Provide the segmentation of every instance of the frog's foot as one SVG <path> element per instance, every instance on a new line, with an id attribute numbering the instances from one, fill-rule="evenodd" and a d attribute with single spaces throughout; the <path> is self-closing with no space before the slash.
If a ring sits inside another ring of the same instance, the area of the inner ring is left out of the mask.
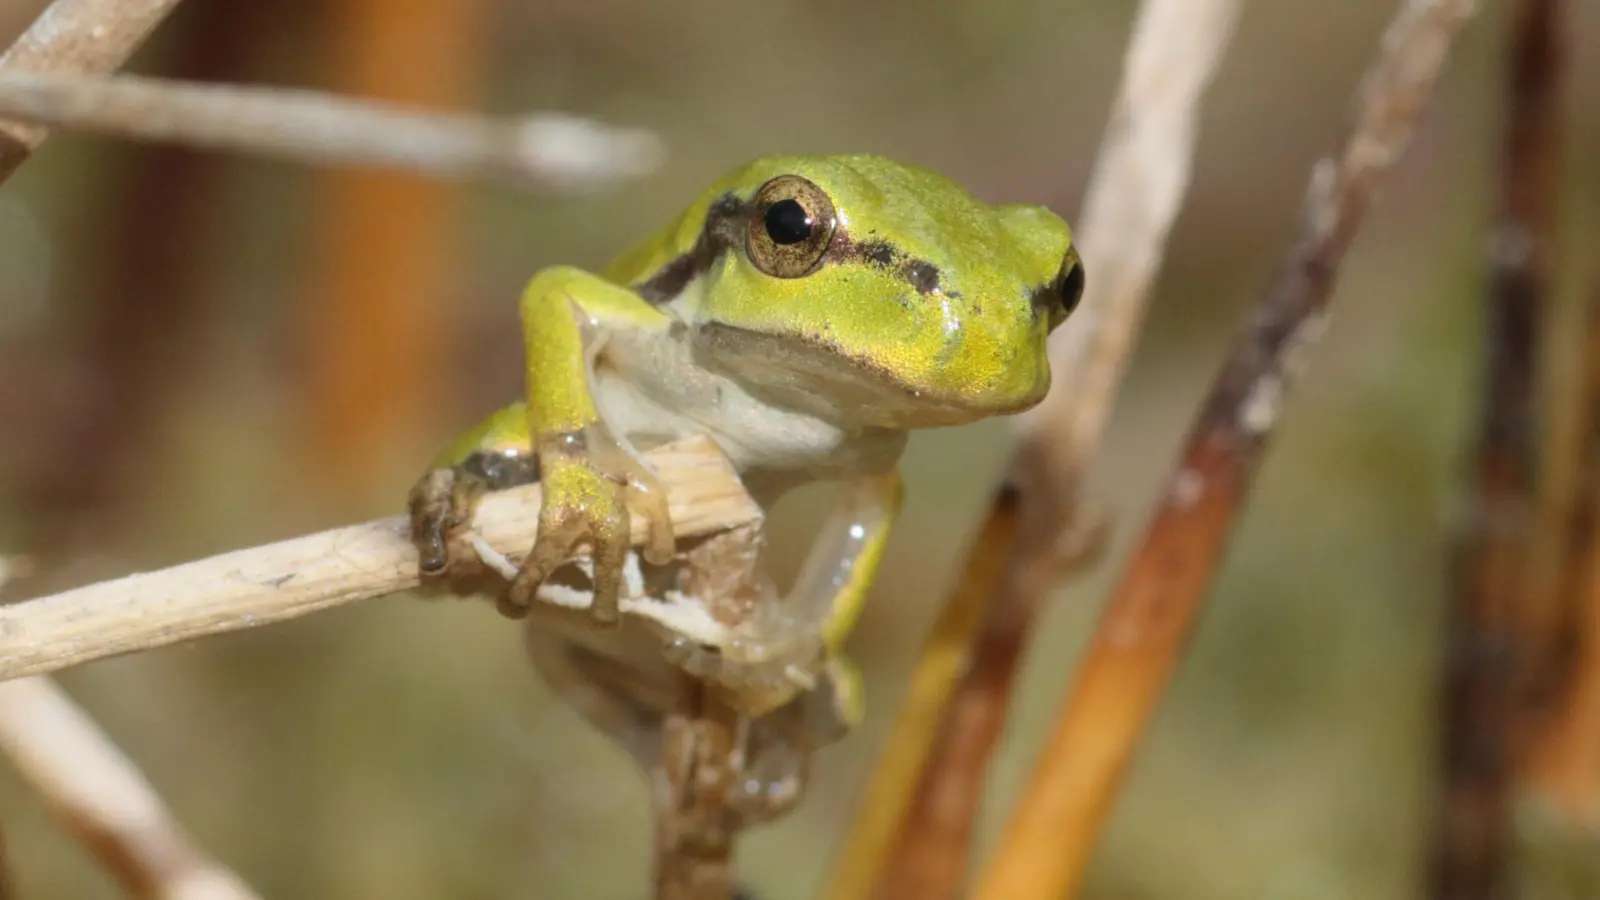
<path id="1" fill-rule="evenodd" d="M 476 559 L 475 552 L 464 539 L 464 533 L 470 524 L 478 500 L 487 488 L 486 481 L 464 466 L 431 469 L 414 484 L 409 496 L 410 538 L 417 551 L 419 572 L 425 582 L 436 581 L 445 577 L 454 569 L 459 571 L 463 561 Z"/>
<path id="2" fill-rule="evenodd" d="M 742 769 L 728 800 L 729 805 L 739 816 L 743 825 L 749 827 L 775 820 L 793 810 L 803 798 L 808 782 L 810 754 L 808 750 L 785 741 L 771 741 L 760 747 Z"/>
<path id="3" fill-rule="evenodd" d="M 466 456 L 454 465 L 433 468 L 415 483 L 409 496 L 410 536 L 417 550 L 419 574 L 424 592 L 443 587 L 457 594 L 496 593 L 503 589 L 505 578 L 491 560 L 485 559 L 470 529 L 477 505 L 483 494 L 535 482 L 539 480 L 538 458 L 523 451 L 481 449 Z"/>
<path id="4" fill-rule="evenodd" d="M 597 626 L 612 627 L 620 621 L 620 603 L 624 569 L 631 542 L 631 517 L 627 500 L 633 498 L 647 518 L 649 538 L 641 554 L 648 563 L 663 565 L 671 561 L 676 547 L 663 489 L 653 475 L 629 455 L 608 451 L 620 449 L 606 435 L 586 431 L 544 442 L 539 453 L 544 489 L 536 542 L 502 599 L 501 611 L 511 617 L 525 617 L 540 585 L 561 567 L 571 562 L 580 545 L 588 545 L 592 561 L 590 618 Z"/>
<path id="5" fill-rule="evenodd" d="M 830 686 L 823 685 L 821 690 L 813 691 L 766 715 L 746 720 L 737 769 L 738 777 L 728 797 L 729 804 L 746 827 L 772 821 L 792 811 L 803 797 L 808 785 L 811 759 L 818 749 L 838 739 L 842 734 L 833 723 L 823 723 L 818 720 L 816 707 L 831 704 L 823 695 L 831 693 Z"/>

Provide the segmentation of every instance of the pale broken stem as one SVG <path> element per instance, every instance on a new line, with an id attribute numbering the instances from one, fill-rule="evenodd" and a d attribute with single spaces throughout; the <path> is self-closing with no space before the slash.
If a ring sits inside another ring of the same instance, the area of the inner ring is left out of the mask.
<path id="1" fill-rule="evenodd" d="M 1074 232 L 1088 275 L 1083 303 L 1051 339 L 1052 390 L 1039 406 L 1016 419 L 1024 442 L 1048 446 L 1048 465 L 1068 471 L 1074 483 L 1091 461 L 1110 413 L 1164 255 L 1166 240 L 1189 186 L 1197 137 L 1200 105 L 1234 33 L 1242 4 L 1237 0 L 1145 0 L 1125 59 L 1123 79 Z"/>
<path id="2" fill-rule="evenodd" d="M 319 165 L 343 165 L 402 169 L 438 177 L 492 179 L 525 187 L 563 192 L 644 175 L 656 169 L 665 153 L 658 138 L 644 130 L 614 127 L 567 115 L 545 114 L 510 120 L 434 112 L 393 104 L 363 101 L 315 91 L 193 83 L 131 76 L 99 77 L 0 73 L 0 114 L 54 127 L 139 140 L 243 152 Z"/>
<path id="3" fill-rule="evenodd" d="M 957 728 L 949 699 L 958 680 L 979 674 L 970 646 L 986 616 L 1005 625 L 1008 645 L 1020 651 L 1021 637 L 1042 595 L 1054 585 L 1057 559 L 1070 543 L 1058 539 L 1074 525 L 1077 479 L 1095 452 L 1164 253 L 1166 239 L 1186 191 L 1194 152 L 1199 104 L 1232 37 L 1240 6 L 1238 0 L 1145 0 L 1124 60 L 1123 78 L 1075 233 L 1088 277 L 1085 301 L 1052 340 L 1053 386 L 1042 406 L 1020 418 L 1023 443 L 1008 480 L 1016 490 L 1001 492 L 961 577 L 920 657 L 911 690 L 869 787 L 829 896 L 835 900 L 863 900 L 885 867 L 888 847 L 904 824 L 907 829 L 878 896 L 937 896 L 918 891 L 954 891 L 965 868 L 968 827 L 981 793 L 982 772 L 1003 723 L 1005 686 L 1016 659 L 986 669 L 1003 676 L 999 698 L 981 690 L 993 724 Z M 1029 542 L 1035 562 L 1026 578 L 1006 561 L 1013 551 L 1017 515 L 1043 526 L 1044 539 Z M 918 794 L 944 813 L 934 822 L 926 811 L 907 812 Z M 966 749 L 943 746 L 966 738 L 976 742 Z"/>
<path id="4" fill-rule="evenodd" d="M 152 30 L 178 5 L 179 0 L 55 0 L 0 58 L 0 72 L 104 73 L 120 67 L 143 43 Z M 48 137 L 48 130 L 37 123 L 0 122 L 0 181 L 4 181 Z"/>
<path id="5" fill-rule="evenodd" d="M 0 608 L 0 680 L 53 671 L 98 659 L 287 620 L 348 603 L 418 587 L 416 556 L 404 517 L 392 517 L 199 560 L 160 571 L 127 576 Z M 698 536 L 760 521 L 762 514 L 714 443 L 705 438 L 693 438 L 653 450 L 645 456 L 668 487 L 669 508 L 677 538 Z M 488 495 L 480 505 L 473 527 L 483 543 L 519 561 L 535 540 L 541 494 L 537 484 Z M 724 636 L 710 631 L 711 621 L 684 621 L 679 607 L 643 597 L 626 603 L 623 609 L 713 646 Z M 635 544 L 647 539 L 644 517 L 633 516 Z"/>
<path id="6" fill-rule="evenodd" d="M 139 771 L 51 679 L 36 676 L 0 684 L 0 749 L 84 846 L 102 862 L 130 896 L 177 900 L 248 900 L 257 896 L 240 878 L 195 846 Z"/>

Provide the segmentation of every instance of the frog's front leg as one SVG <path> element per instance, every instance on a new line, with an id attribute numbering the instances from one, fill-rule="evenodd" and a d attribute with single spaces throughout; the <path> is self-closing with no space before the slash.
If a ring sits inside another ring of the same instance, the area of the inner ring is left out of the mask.
<path id="1" fill-rule="evenodd" d="M 459 541 L 483 492 L 537 479 L 544 489 L 536 542 L 501 600 L 501 610 L 512 616 L 525 615 L 540 584 L 587 542 L 593 559 L 591 618 L 600 625 L 618 622 L 622 570 L 630 544 L 629 498 L 649 517 L 649 539 L 641 554 L 649 563 L 666 564 L 675 550 L 664 488 L 622 435 L 612 433 L 593 400 L 592 372 L 609 338 L 665 335 L 672 320 L 627 289 L 575 268 L 557 267 L 538 274 L 525 290 L 521 304 L 527 372 L 526 401 L 503 409 L 450 448 L 411 491 L 412 534 L 424 576 L 444 576 L 467 551 Z"/>
<path id="2" fill-rule="evenodd" d="M 596 406 L 592 385 L 593 369 L 608 340 L 622 332 L 666 333 L 670 319 L 625 288 L 578 269 L 558 266 L 538 274 L 525 290 L 521 303 L 526 363 L 528 430 L 538 459 L 544 491 L 536 541 L 508 591 L 507 600 L 513 609 L 530 607 L 539 584 L 570 559 L 580 544 L 588 543 L 593 560 L 591 617 L 596 624 L 613 625 L 618 622 L 623 565 L 630 545 L 629 500 L 631 495 L 649 518 L 649 540 L 642 553 L 647 562 L 666 564 L 675 551 L 664 488 L 622 435 L 612 433 Z"/>
<path id="3" fill-rule="evenodd" d="M 736 638 L 714 651 L 681 639 L 668 646 L 669 655 L 692 675 L 725 686 L 748 712 L 759 712 L 813 687 L 819 666 L 830 666 L 829 672 L 847 677 L 835 679 L 840 701 L 859 706 L 856 682 L 842 662 L 841 648 L 857 620 L 903 500 L 903 484 L 896 470 L 885 474 L 861 477 L 846 484 L 842 496 L 817 537 L 788 595 L 780 600 L 759 604 Z"/>

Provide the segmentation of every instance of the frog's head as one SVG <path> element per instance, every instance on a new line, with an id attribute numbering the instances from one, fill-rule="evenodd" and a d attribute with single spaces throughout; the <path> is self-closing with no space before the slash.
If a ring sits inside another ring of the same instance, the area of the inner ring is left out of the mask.
<path id="1" fill-rule="evenodd" d="M 659 269 L 658 284 L 639 287 L 659 301 L 681 293 L 680 311 L 693 329 L 696 349 L 709 363 L 780 402 L 859 424 L 915 427 L 958 423 L 1036 405 L 1050 384 L 1045 337 L 1071 313 L 1083 289 L 1083 272 L 1066 223 L 1042 206 L 987 206 L 943 176 L 875 156 L 767 157 L 734 172 L 712 187 L 676 226 L 681 258 Z"/>

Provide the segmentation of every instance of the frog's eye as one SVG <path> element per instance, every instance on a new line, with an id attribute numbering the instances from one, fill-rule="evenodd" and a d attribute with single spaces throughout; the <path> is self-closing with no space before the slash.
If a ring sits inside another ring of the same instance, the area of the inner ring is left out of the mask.
<path id="1" fill-rule="evenodd" d="M 1084 267 L 1074 251 L 1068 257 L 1061 276 L 1059 290 L 1061 302 L 1064 310 L 1064 315 L 1070 315 L 1080 303 L 1085 287 Z"/>
<path id="2" fill-rule="evenodd" d="M 1080 303 L 1085 286 L 1084 268 L 1075 249 L 1069 249 L 1055 279 L 1032 292 L 1032 302 L 1035 313 L 1045 316 L 1049 329 L 1053 330 L 1065 321 Z"/>
<path id="3" fill-rule="evenodd" d="M 768 181 L 757 193 L 748 226 L 747 249 L 751 261 L 764 273 L 781 278 L 797 278 L 813 272 L 828 250 L 836 227 L 836 214 L 832 202 L 822 189 L 807 179 L 793 175 L 783 175 Z"/>

